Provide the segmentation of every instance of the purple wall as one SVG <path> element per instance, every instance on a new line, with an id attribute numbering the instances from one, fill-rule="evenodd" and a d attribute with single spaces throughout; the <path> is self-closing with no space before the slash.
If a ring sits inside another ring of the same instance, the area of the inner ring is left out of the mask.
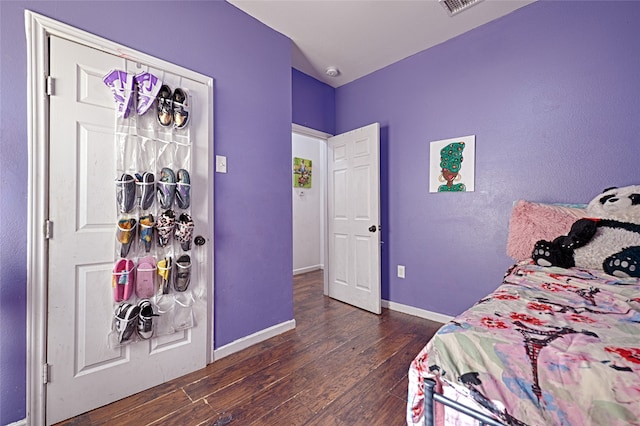
<path id="1" fill-rule="evenodd" d="M 505 254 L 508 220 L 513 201 L 520 198 L 549 202 L 586 202 L 606 187 L 639 183 L 640 141 L 640 2 L 556 2 L 538 1 L 507 16 L 336 89 L 336 131 L 340 133 L 377 121 L 381 122 L 383 229 L 383 299 L 449 315 L 458 314 L 497 286 L 511 261 Z M 430 194 L 428 190 L 429 141 L 476 134 L 475 193 Z M 396 264 L 406 264 L 406 279 L 395 278 Z"/>
<path id="2" fill-rule="evenodd" d="M 23 12 L 26 8 L 212 77 L 215 81 L 215 124 L 214 137 L 216 153 L 228 156 L 228 174 L 215 174 L 215 342 L 218 347 L 263 329 L 292 319 L 292 246 L 290 168 L 291 156 L 291 41 L 225 2 L 69 1 L 30 2 L 22 1 L 0 1 L 0 99 L 1 103 L 0 168 L 0 255 L 0 425 L 25 418 L 26 288 L 27 140 L 26 46 Z"/>
<path id="3" fill-rule="evenodd" d="M 292 69 L 292 122 L 303 126 L 331 134 L 335 134 L 335 90 L 334 88 L 307 75 L 295 69 Z"/>

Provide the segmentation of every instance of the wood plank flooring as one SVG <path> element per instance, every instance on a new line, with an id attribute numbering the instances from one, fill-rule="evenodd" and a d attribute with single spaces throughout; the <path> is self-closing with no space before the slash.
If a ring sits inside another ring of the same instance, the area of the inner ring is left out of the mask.
<path id="1" fill-rule="evenodd" d="M 407 373 L 410 362 L 439 327 L 439 323 L 385 309 L 381 315 L 375 315 L 323 296 L 323 271 L 316 271 L 294 277 L 294 315 L 297 325 L 295 329 L 216 361 L 203 369 L 63 422 L 58 425 L 178 425 L 183 426 L 270 425 L 405 425 Z"/>

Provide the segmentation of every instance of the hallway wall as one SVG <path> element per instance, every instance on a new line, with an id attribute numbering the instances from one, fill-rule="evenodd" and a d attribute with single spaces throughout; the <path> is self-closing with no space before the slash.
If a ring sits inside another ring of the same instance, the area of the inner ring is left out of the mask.
<path id="1" fill-rule="evenodd" d="M 304 188 L 296 187 L 292 183 L 293 229 L 293 274 L 302 273 L 324 268 L 323 252 L 324 244 L 323 216 L 324 212 L 324 184 L 325 177 L 323 149 L 325 149 L 325 142 L 308 136 L 292 133 L 292 157 L 299 157 L 312 161 L 312 188 Z"/>

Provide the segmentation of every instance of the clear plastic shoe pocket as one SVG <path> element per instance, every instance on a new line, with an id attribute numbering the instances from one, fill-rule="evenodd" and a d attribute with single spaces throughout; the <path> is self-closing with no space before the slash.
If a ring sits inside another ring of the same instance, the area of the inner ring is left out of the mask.
<path id="1" fill-rule="evenodd" d="M 134 331 L 130 334 L 126 340 L 120 341 L 121 328 L 125 328 L 129 323 L 134 322 L 137 324 L 138 317 L 133 318 L 126 322 L 120 322 L 116 319 L 112 319 L 111 329 L 107 337 L 107 344 L 109 348 L 118 348 L 128 344 L 139 340 L 136 332 Z"/>
<path id="2" fill-rule="evenodd" d="M 186 223 L 178 222 L 177 221 L 176 226 L 175 235 L 177 240 L 179 241 L 183 250 L 186 251 L 191 250 L 191 245 L 193 233 L 194 226 L 193 222 Z"/>
<path id="3" fill-rule="evenodd" d="M 170 238 L 175 226 L 174 224 L 166 226 L 160 227 L 157 228 L 157 240 L 159 247 L 163 247 L 167 246 L 170 240 Z"/>
<path id="4" fill-rule="evenodd" d="M 177 182 L 176 185 L 177 189 L 175 189 L 179 192 L 185 193 L 189 193 L 190 191 L 191 184 L 182 182 Z"/>
<path id="5" fill-rule="evenodd" d="M 193 297 L 188 293 L 183 293 L 183 294 L 175 296 L 174 318 L 173 321 L 174 327 L 176 331 L 188 329 L 194 327 L 195 323 L 193 312 Z"/>
<path id="6" fill-rule="evenodd" d="M 154 225 L 148 225 L 144 224 L 140 221 L 139 225 L 140 227 L 140 238 L 142 245 L 148 254 L 151 250 L 153 241 L 153 237 Z"/>
<path id="7" fill-rule="evenodd" d="M 192 233 L 194 226 L 193 222 L 183 223 L 185 222 L 177 222 L 176 225 L 177 229 L 176 231 L 177 235 L 182 235 L 190 237 Z"/>
<path id="8" fill-rule="evenodd" d="M 162 209 L 167 209 L 172 208 L 173 203 L 175 198 L 176 184 L 175 182 L 167 182 L 159 181 L 155 184 L 158 192 L 158 200 Z"/>
<path id="9" fill-rule="evenodd" d="M 174 299 L 170 297 L 159 298 L 156 304 L 158 317 L 154 318 L 155 335 L 158 336 L 173 334 L 175 330 L 173 323 L 175 303 Z"/>
<path id="10" fill-rule="evenodd" d="M 177 204 L 179 208 L 185 209 L 189 208 L 190 204 L 190 192 L 191 184 L 182 182 L 176 182 L 176 190 Z"/>
<path id="11" fill-rule="evenodd" d="M 125 285 L 128 279 L 130 273 L 134 273 L 131 271 L 124 270 L 122 271 L 117 271 L 119 272 L 113 271 L 112 274 L 112 287 L 117 289 L 117 285 Z"/>
<path id="12" fill-rule="evenodd" d="M 127 257 L 128 254 L 135 245 L 135 238 L 137 230 L 137 221 L 133 220 L 132 226 L 128 228 L 123 227 L 120 221 L 117 226 L 116 237 L 118 243 L 120 244 L 118 248 L 119 250 L 118 257 Z"/>
<path id="13" fill-rule="evenodd" d="M 124 244 L 131 242 L 133 237 L 134 237 L 136 230 L 136 224 L 129 228 L 125 228 L 119 224 L 117 226 L 117 237 L 118 241 Z"/>
<path id="14" fill-rule="evenodd" d="M 116 199 L 118 207 L 118 211 L 121 213 L 127 213 L 131 211 L 135 206 L 136 197 L 135 188 L 135 179 L 132 177 L 121 179 L 116 179 L 115 183 L 116 185 Z"/>
<path id="15" fill-rule="evenodd" d="M 157 272 L 159 276 L 159 286 L 157 294 L 159 295 L 168 294 L 170 289 L 170 286 L 172 278 L 172 267 L 157 266 Z M 166 304 L 169 310 L 168 302 L 163 299 L 162 302 Z M 171 308 L 173 305 L 173 299 L 171 302 Z"/>
<path id="16" fill-rule="evenodd" d="M 149 272 L 151 277 L 151 281 L 152 285 L 147 288 L 143 289 L 139 286 L 136 287 L 136 295 L 140 298 L 149 298 L 153 297 L 157 286 L 157 267 L 153 267 L 149 268 L 137 268 L 137 274 L 142 273 Z M 141 281 L 138 277 L 138 283 Z"/>
<path id="17" fill-rule="evenodd" d="M 151 182 L 144 182 L 136 181 L 137 189 L 137 193 L 136 197 L 137 199 L 136 203 L 141 209 L 145 210 L 151 207 L 153 203 L 154 198 L 151 198 L 151 201 L 147 207 L 145 204 L 145 198 L 150 197 L 155 197 L 155 185 L 156 185 L 155 181 Z M 147 194 L 151 194 L 148 197 L 142 197 Z"/>

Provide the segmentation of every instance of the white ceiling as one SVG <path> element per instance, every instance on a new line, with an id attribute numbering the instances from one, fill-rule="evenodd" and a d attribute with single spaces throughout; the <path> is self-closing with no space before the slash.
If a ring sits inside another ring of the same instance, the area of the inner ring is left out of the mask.
<path id="1" fill-rule="evenodd" d="M 292 63 L 293 67 L 333 87 L 338 87 L 407 57 L 445 41 L 507 14 L 536 0 L 485 0 L 454 16 L 450 16 L 437 0 L 226 0 L 230 3 L 292 40 Z M 328 77 L 324 71 L 331 66 L 337 67 L 341 73 L 336 77 Z"/>

